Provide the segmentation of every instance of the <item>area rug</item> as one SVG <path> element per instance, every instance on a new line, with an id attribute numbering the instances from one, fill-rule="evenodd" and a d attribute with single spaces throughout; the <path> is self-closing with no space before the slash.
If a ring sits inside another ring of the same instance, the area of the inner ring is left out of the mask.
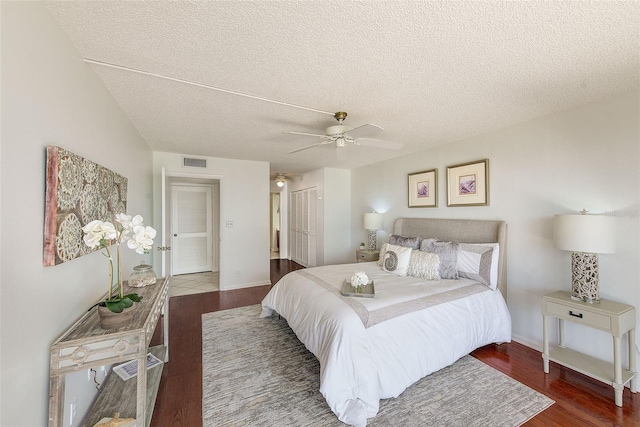
<path id="1" fill-rule="evenodd" d="M 319 389 L 319 363 L 313 354 L 306 350 L 284 320 L 276 317 L 264 319 L 258 317 L 261 311 L 259 304 L 235 309 L 203 314 L 202 318 L 203 338 L 203 427 L 224 426 L 344 426 L 329 408 Z M 368 426 L 519 426 L 555 402 L 470 356 L 466 356 L 452 365 L 424 378 L 407 389 L 398 398 L 381 400 L 378 416 L 368 420 Z"/>

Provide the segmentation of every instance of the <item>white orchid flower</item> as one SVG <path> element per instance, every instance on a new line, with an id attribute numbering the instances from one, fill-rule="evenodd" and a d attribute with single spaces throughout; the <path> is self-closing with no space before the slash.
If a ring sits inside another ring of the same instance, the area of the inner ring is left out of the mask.
<path id="1" fill-rule="evenodd" d="M 128 229 L 126 228 L 131 228 L 131 222 L 132 218 L 131 216 L 124 213 L 118 213 L 120 214 L 116 214 L 116 222 L 117 222 L 123 226 L 123 228 Z"/>
<path id="2" fill-rule="evenodd" d="M 109 222 L 105 222 L 97 220 L 94 220 L 84 226 L 82 229 L 85 234 L 83 238 L 85 244 L 91 248 L 94 248 L 101 245 L 101 240 L 111 240 L 116 238 L 117 233 L 113 224 Z"/>
<path id="3" fill-rule="evenodd" d="M 135 226 L 134 229 L 134 234 L 127 242 L 127 244 L 130 249 L 134 249 L 137 253 L 142 254 L 147 253 L 152 247 L 153 243 L 153 239 L 156 235 L 156 231 L 153 227 Z"/>
<path id="4" fill-rule="evenodd" d="M 100 245 L 101 237 L 101 235 L 93 233 L 88 233 L 84 235 L 83 240 L 86 245 L 90 248 L 94 248 Z"/>
<path id="5" fill-rule="evenodd" d="M 137 215 L 133 217 L 131 221 L 131 228 L 133 229 L 137 226 L 143 226 L 143 218 L 141 215 Z"/>

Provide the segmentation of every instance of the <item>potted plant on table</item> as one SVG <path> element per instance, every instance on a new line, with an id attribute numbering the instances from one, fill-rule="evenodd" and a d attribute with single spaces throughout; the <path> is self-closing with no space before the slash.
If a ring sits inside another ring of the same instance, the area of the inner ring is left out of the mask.
<path id="1" fill-rule="evenodd" d="M 99 313 L 101 317 L 101 324 L 103 328 L 109 329 L 123 326 L 130 322 L 133 316 L 133 308 L 135 302 L 140 302 L 141 298 L 136 293 L 124 294 L 120 257 L 120 244 L 126 242 L 128 248 L 135 250 L 139 254 L 149 253 L 156 233 L 155 229 L 149 226 L 144 226 L 142 216 L 138 215 L 132 217 L 122 212 L 115 217 L 116 225 L 110 222 L 95 220 L 88 223 L 82 229 L 85 234 L 83 239 L 86 245 L 91 248 L 104 248 L 103 254 L 109 259 L 109 281 L 106 299 L 97 303 Z M 115 262 L 112 254 L 114 249 L 109 247 L 115 244 Z"/>

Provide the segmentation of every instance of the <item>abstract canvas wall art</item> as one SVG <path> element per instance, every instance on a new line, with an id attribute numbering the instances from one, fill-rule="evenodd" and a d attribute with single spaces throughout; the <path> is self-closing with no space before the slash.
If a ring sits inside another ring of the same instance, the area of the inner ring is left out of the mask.
<path id="1" fill-rule="evenodd" d="M 84 244 L 82 227 L 93 220 L 109 221 L 115 223 L 115 213 L 126 212 L 127 190 L 127 178 L 67 150 L 54 146 L 46 146 L 46 182 L 43 266 L 52 266 L 69 261 L 94 251 Z"/>

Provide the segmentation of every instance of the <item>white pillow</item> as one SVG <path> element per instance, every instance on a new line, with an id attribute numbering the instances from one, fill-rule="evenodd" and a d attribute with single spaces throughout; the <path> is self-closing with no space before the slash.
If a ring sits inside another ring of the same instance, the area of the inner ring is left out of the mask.
<path id="1" fill-rule="evenodd" d="M 488 286 L 494 291 L 497 287 L 498 277 L 499 243 L 481 243 L 479 244 L 462 244 L 458 256 L 458 272 L 460 276 L 476 280 Z M 490 255 L 490 264 L 486 261 Z"/>
<path id="2" fill-rule="evenodd" d="M 418 251 L 420 250 L 413 250 L 411 254 L 410 260 L 407 272 L 407 275 L 428 280 L 440 280 L 439 271 L 440 264 L 438 255 L 433 253 Z"/>
<path id="3" fill-rule="evenodd" d="M 412 249 L 410 248 L 387 244 L 382 263 L 383 270 L 399 276 L 406 276 L 411 256 Z"/>
<path id="4" fill-rule="evenodd" d="M 386 242 L 381 245 L 380 250 L 378 261 L 378 265 L 382 266 L 383 265 L 383 261 L 386 250 L 387 243 Z"/>

